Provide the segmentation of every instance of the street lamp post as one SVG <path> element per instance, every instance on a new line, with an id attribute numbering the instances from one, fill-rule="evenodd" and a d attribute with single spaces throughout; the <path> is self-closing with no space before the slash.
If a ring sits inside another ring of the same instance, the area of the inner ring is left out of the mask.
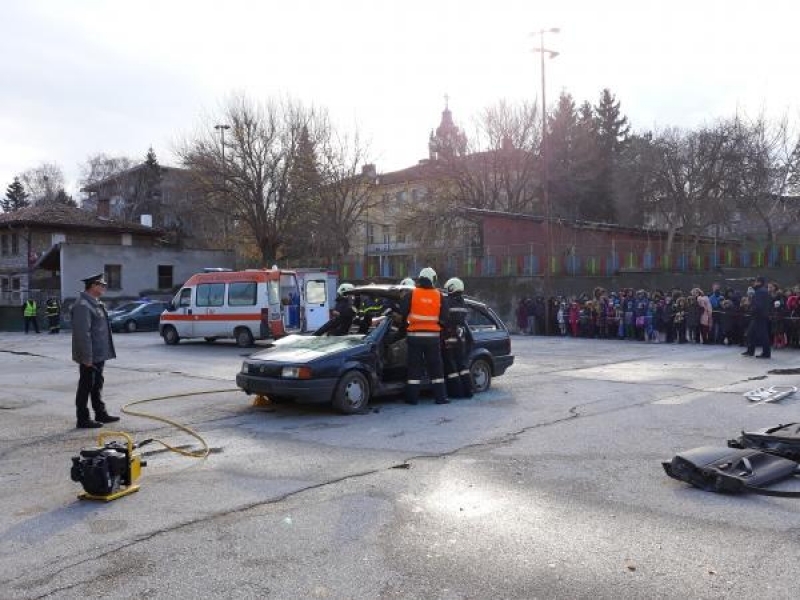
<path id="1" fill-rule="evenodd" d="M 227 167 L 225 159 L 225 141 L 224 139 L 226 130 L 230 129 L 230 126 L 226 124 L 215 124 L 214 129 L 220 132 L 221 140 L 222 166 L 222 178 L 223 188 L 226 188 L 226 171 Z M 228 214 L 226 210 L 223 214 L 223 235 L 227 243 L 228 233 Z"/>
<path id="2" fill-rule="evenodd" d="M 560 53 L 544 48 L 544 36 L 548 33 L 558 33 L 560 28 L 551 28 L 536 30 L 533 35 L 539 35 L 539 47 L 532 50 L 540 54 L 542 119 L 542 152 L 543 174 L 542 178 L 544 213 L 545 245 L 545 265 L 543 282 L 545 305 L 545 334 L 549 335 L 551 331 L 551 307 L 550 303 L 551 285 L 551 275 L 550 271 L 553 252 L 552 246 L 551 215 L 549 196 L 549 165 L 546 100 L 545 55 L 551 59 L 556 57 Z"/>

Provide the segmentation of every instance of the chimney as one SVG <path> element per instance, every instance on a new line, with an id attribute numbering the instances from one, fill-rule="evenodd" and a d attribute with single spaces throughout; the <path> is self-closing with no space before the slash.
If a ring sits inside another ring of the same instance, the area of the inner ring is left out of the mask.
<path id="1" fill-rule="evenodd" d="M 148 227 L 152 228 L 152 215 L 150 214 L 142 214 L 140 217 L 140 224 L 146 227 Z"/>
<path id="2" fill-rule="evenodd" d="M 376 165 L 372 163 L 362 165 L 362 176 L 372 178 L 374 179 L 377 176 Z"/>
<path id="3" fill-rule="evenodd" d="M 96 212 L 99 217 L 109 218 L 110 214 L 110 200 L 107 198 L 97 199 L 97 207 Z"/>

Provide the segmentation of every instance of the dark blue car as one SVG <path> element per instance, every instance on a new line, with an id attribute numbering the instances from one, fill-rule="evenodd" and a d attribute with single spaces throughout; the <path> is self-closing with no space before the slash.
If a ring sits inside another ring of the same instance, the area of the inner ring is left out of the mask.
<path id="1" fill-rule="evenodd" d="M 361 412 L 368 406 L 370 398 L 402 393 L 407 379 L 406 354 L 406 341 L 404 333 L 391 318 L 384 318 L 369 328 L 367 334 L 357 333 L 341 336 L 331 336 L 325 332 L 331 328 L 325 326 L 310 336 L 293 335 L 272 342 L 269 348 L 255 353 L 244 361 L 235 383 L 246 393 L 263 395 L 274 401 L 291 400 L 301 403 L 330 403 L 339 411 L 348 414 Z M 475 342 L 469 360 L 476 393 L 489 389 L 492 378 L 503 374 L 515 361 L 511 351 L 509 333 L 500 318 L 486 305 L 476 300 L 465 299 L 469 311 L 467 320 Z M 350 296 L 379 298 L 389 306 L 399 306 L 399 301 L 410 289 L 398 286 L 370 285 L 355 288 L 346 293 Z"/>

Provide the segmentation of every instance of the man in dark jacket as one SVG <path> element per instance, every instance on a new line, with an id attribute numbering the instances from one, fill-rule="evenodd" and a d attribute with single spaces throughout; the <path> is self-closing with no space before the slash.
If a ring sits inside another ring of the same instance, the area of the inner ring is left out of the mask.
<path id="1" fill-rule="evenodd" d="M 118 421 L 119 417 L 110 415 L 102 399 L 102 393 L 104 381 L 103 372 L 105 361 L 116 357 L 111 331 L 106 310 L 100 299 L 107 286 L 102 272 L 82 280 L 85 286 L 71 312 L 72 330 L 72 359 L 79 364 L 79 379 L 76 398 L 77 428 L 99 428 L 104 424 Z M 90 397 L 96 420 L 91 420 L 88 405 Z"/>
<path id="2" fill-rule="evenodd" d="M 444 285 L 447 295 L 448 313 L 442 336 L 443 340 L 443 348 L 444 370 L 448 397 L 461 398 L 469 398 L 473 396 L 473 384 L 468 362 L 472 346 L 472 338 L 467 321 L 468 310 L 463 297 L 464 285 L 462 280 L 454 277 L 448 280 Z"/>
<path id="3" fill-rule="evenodd" d="M 741 354 L 748 356 L 754 356 L 756 346 L 760 346 L 762 350 L 761 354 L 757 355 L 757 358 L 771 358 L 771 353 L 769 315 L 771 302 L 771 298 L 766 288 L 764 277 L 758 276 L 753 283 L 754 293 L 751 305 L 751 322 L 747 337 L 748 343 L 747 350 Z"/>

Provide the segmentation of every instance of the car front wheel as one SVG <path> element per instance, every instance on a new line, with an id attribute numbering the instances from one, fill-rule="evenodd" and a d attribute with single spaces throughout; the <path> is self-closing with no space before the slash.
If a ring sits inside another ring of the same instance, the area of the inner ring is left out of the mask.
<path id="1" fill-rule="evenodd" d="M 490 388 L 492 376 L 491 366 L 487 360 L 478 358 L 470 365 L 470 373 L 472 378 L 474 391 L 476 393 L 484 392 Z"/>
<path id="2" fill-rule="evenodd" d="M 334 408 L 345 414 L 355 414 L 363 411 L 368 405 L 370 397 L 370 389 L 369 384 L 365 376 L 358 371 L 353 370 L 345 373 L 341 378 L 338 383 L 334 393 L 333 404 Z"/>
<path id="3" fill-rule="evenodd" d="M 125 329 L 128 333 L 132 333 L 136 332 L 137 328 L 137 325 L 135 321 L 131 320 L 126 323 L 125 328 Z"/>

